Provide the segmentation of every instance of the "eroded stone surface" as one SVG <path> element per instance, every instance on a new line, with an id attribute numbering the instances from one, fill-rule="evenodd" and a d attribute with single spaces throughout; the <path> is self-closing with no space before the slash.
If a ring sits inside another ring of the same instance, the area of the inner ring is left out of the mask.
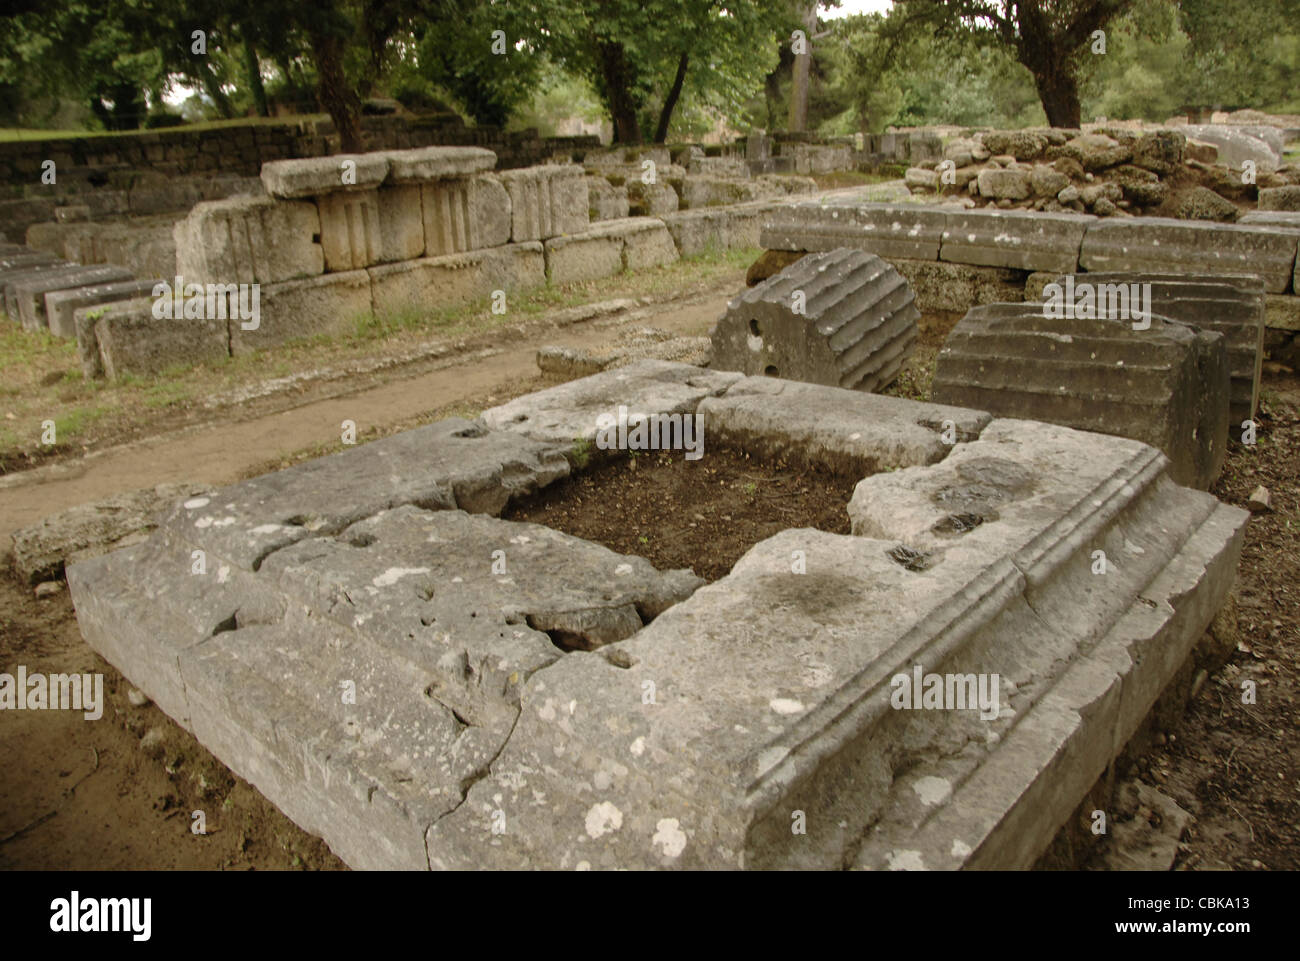
<path id="1" fill-rule="evenodd" d="M 690 365 L 658 360 L 645 360 L 524 396 L 483 412 L 482 420 L 489 428 L 517 433 L 540 442 L 558 445 L 566 449 L 581 441 L 594 442 L 598 431 L 597 420 L 603 414 L 617 415 L 619 406 L 626 406 L 630 414 L 691 414 L 705 397 L 719 394 L 742 377 L 736 373 L 704 370 Z"/>
<path id="2" fill-rule="evenodd" d="M 512 433 L 490 432 L 472 422 L 454 418 L 347 449 L 342 452 L 224 488 L 216 495 L 178 506 L 162 525 L 165 533 L 187 543 L 200 541 L 204 548 L 238 569 L 255 571 L 268 554 L 305 538 L 334 532 L 380 511 L 408 504 L 433 509 L 458 508 L 473 512 L 499 513 L 511 497 L 528 493 L 567 475 L 568 465 L 560 451 Z"/>
<path id="3" fill-rule="evenodd" d="M 835 251 L 807 256 L 729 303 L 727 313 L 714 328 L 712 364 L 717 368 L 874 392 L 892 383 L 917 342 L 919 313 L 910 287 L 898 271 L 877 256 L 847 247 Z"/>
<path id="4" fill-rule="evenodd" d="M 829 205 L 813 203 L 801 203 L 779 207 L 765 222 L 761 235 L 762 246 L 768 249 L 819 252 L 844 247 L 851 247 L 870 252 L 887 259 L 898 257 L 923 260 L 938 260 L 948 215 L 945 211 L 917 206 L 880 204 Z"/>
<path id="5" fill-rule="evenodd" d="M 725 443 L 761 457 L 815 464 L 839 473 L 861 476 L 900 467 L 934 463 L 945 457 L 955 444 L 976 438 L 992 417 L 985 412 L 934 404 L 896 403 L 896 399 L 858 392 L 847 395 L 840 389 L 766 377 L 748 377 L 730 386 L 721 396 L 705 398 L 698 407 L 709 443 Z"/>
<path id="6" fill-rule="evenodd" d="M 1300 231 L 1260 224 L 1221 224 L 1160 218 L 1144 217 L 1119 221 L 1105 220 L 1088 228 L 1081 248 L 1079 266 L 1086 271 L 1141 271 L 1220 275 L 1225 274 L 1255 275 L 1262 279 L 1268 293 L 1284 293 L 1290 286 L 1296 265 L 1297 243 L 1300 239 Z"/>
<path id="7" fill-rule="evenodd" d="M 1147 330 L 1133 329 L 1132 321 L 1117 319 L 1053 319 L 1045 317 L 1042 305 L 1021 303 L 974 307 L 955 327 L 938 355 L 931 397 L 941 403 L 976 406 L 1006 417 L 1031 417 L 1076 428 L 1138 439 L 1164 451 L 1172 461 L 1171 474 L 1177 482 L 1206 490 L 1218 476 L 1226 455 L 1230 381 L 1222 334 L 1195 329 L 1152 313 Z"/>
<path id="8" fill-rule="evenodd" d="M 643 411 L 697 408 L 723 430 L 766 436 L 896 469 L 864 478 L 851 503 L 854 536 L 790 529 L 755 545 L 723 579 L 709 585 L 543 528 L 464 513 L 454 506 L 501 504 L 512 490 L 535 489 L 552 447 L 462 421 L 445 422 L 187 501 L 145 544 L 69 567 L 68 579 L 85 638 L 212 751 L 356 868 L 1021 868 L 1031 866 L 1141 721 L 1220 606 L 1232 581 L 1247 514 L 1172 483 L 1162 454 L 1136 441 L 902 400 L 646 362 L 526 397 L 485 414 L 486 423 L 563 439 L 618 402 Z M 893 680 L 916 669 L 998 677 L 998 696 L 988 710 L 895 710 Z M 932 418 L 945 415 L 960 432 L 955 445 L 935 448 Z M 195 548 L 206 551 L 206 571 L 193 574 Z M 518 444 L 522 468 L 500 469 Z M 482 442 L 468 457 L 460 441 Z"/>
<path id="9" fill-rule="evenodd" d="M 472 787 L 464 804 L 433 825 L 427 840 L 434 867 L 669 868 L 876 867 L 1030 866 L 1099 775 L 1198 636 L 1231 584 L 1245 513 L 1169 483 L 1159 454 L 1142 445 L 1043 425 L 994 421 L 980 439 L 958 449 L 969 461 L 1007 461 L 1021 469 L 996 518 L 961 536 L 928 566 L 908 567 L 898 559 L 899 541 L 791 529 L 755 546 L 724 579 L 701 589 L 633 637 L 592 655 L 569 656 L 533 676 L 522 691 L 519 723 L 488 776 Z M 1000 675 L 1005 685 L 987 720 L 974 710 L 892 710 L 890 681 L 914 668 Z M 1091 547 L 1102 545 L 1122 563 L 1108 580 L 1088 581 Z M 868 479 L 946 479 L 948 461 Z M 494 812 L 502 811 L 510 828 L 494 837 L 490 826 Z M 796 811 L 806 818 L 807 835 L 790 831 Z M 1099 636 L 1106 655 L 1086 654 Z"/>

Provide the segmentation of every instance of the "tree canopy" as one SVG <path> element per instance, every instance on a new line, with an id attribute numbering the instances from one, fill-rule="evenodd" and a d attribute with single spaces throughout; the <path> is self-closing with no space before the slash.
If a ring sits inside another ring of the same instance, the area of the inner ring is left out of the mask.
<path id="1" fill-rule="evenodd" d="M 553 128 L 563 117 L 604 116 L 617 142 L 634 143 L 761 127 L 846 133 L 925 123 L 1075 126 L 1096 115 L 1161 119 L 1191 104 L 1298 109 L 1294 79 L 1300 72 L 1300 0 L 898 0 L 888 13 L 831 18 L 835 0 L 485 0 L 13 0 L 0 19 L 0 127 L 122 130 L 166 123 L 200 119 L 324 111 L 333 118 L 343 150 L 360 148 L 363 106 L 369 98 L 395 98 L 414 108 L 456 109 L 470 122 L 500 126 L 530 122 Z M 791 44 L 797 30 L 807 53 Z"/>

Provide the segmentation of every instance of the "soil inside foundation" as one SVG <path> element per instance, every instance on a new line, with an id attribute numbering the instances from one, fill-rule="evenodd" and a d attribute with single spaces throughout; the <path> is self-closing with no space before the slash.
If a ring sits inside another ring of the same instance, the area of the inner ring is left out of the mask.
<path id="1" fill-rule="evenodd" d="M 683 451 L 648 451 L 594 464 L 577 475 L 511 505 L 502 516 L 508 519 L 542 524 L 603 545 L 618 552 L 643 556 L 660 569 L 689 568 L 710 582 L 722 578 L 753 545 L 788 528 L 814 528 L 831 533 L 850 534 L 847 504 L 859 479 L 786 463 L 760 461 L 739 450 L 714 447 L 707 449 L 699 460 L 686 460 Z"/>

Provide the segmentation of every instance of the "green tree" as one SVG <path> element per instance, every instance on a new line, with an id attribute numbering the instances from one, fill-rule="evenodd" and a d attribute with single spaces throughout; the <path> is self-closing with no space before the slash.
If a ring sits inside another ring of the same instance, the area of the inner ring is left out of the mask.
<path id="1" fill-rule="evenodd" d="M 1095 41 L 1093 36 L 1133 6 L 1134 0 L 896 0 L 902 15 L 889 17 L 888 26 L 908 34 L 921 29 L 948 36 L 963 32 L 1007 50 L 1030 72 L 1049 123 L 1061 127 L 1079 127 L 1081 117 L 1080 78 L 1093 65 L 1087 61 Z"/>
<path id="2" fill-rule="evenodd" d="M 665 141 L 675 112 L 688 96 L 727 116 L 743 114 L 745 100 L 759 89 L 778 57 L 779 37 L 789 33 L 790 5 L 782 0 L 573 0 L 559 9 L 547 9 L 544 23 L 539 19 L 538 45 L 567 69 L 589 81 L 600 96 L 613 124 L 616 142 Z"/>

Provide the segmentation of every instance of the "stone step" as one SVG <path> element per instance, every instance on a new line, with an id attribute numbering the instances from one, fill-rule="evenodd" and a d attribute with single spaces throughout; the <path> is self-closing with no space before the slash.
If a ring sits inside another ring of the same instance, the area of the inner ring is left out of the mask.
<path id="1" fill-rule="evenodd" d="M 70 267 L 64 270 L 48 271 L 36 277 L 14 282 L 9 289 L 11 296 L 8 301 L 21 320 L 24 328 L 28 330 L 50 330 L 50 321 L 46 307 L 46 296 L 54 292 L 133 280 L 131 272 L 123 267 L 112 265 Z M 75 336 L 75 326 L 71 332 Z"/>

